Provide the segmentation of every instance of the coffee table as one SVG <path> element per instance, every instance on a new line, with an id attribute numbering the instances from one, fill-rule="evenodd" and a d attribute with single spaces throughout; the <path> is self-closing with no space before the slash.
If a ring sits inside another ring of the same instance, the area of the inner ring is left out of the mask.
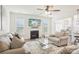
<path id="1" fill-rule="evenodd" d="M 40 39 L 36 39 L 39 41 L 42 48 L 42 50 L 46 51 L 46 54 L 49 53 L 50 50 L 53 46 L 53 44 L 49 43 L 48 38 L 38 38 Z"/>

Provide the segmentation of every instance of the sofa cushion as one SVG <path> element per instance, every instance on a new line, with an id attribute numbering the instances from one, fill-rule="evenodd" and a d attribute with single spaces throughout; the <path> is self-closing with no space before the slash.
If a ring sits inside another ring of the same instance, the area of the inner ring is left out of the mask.
<path id="1" fill-rule="evenodd" d="M 61 36 L 63 37 L 59 37 L 59 39 L 63 40 L 64 39 L 68 39 L 69 36 Z"/>
<path id="2" fill-rule="evenodd" d="M 55 37 L 49 37 L 48 39 L 52 41 L 56 41 L 54 42 L 61 40 L 59 38 Z"/>
<path id="3" fill-rule="evenodd" d="M 0 41 L 6 44 L 6 46 L 7 44 L 9 48 L 10 46 L 11 41 L 8 36 L 1 36 L 0 39 Z"/>
<path id="4" fill-rule="evenodd" d="M 13 38 L 13 37 L 12 33 L 7 33 L 1 36 L 12 38 Z"/>
<path id="5" fill-rule="evenodd" d="M 72 45 L 64 47 L 63 52 L 63 54 L 70 54 L 71 53 L 75 50 L 79 48 L 79 47 L 75 45 Z"/>
<path id="6" fill-rule="evenodd" d="M 66 32 L 61 31 L 63 32 L 56 32 L 55 35 L 56 37 L 67 36 L 68 36 L 68 33 Z"/>
<path id="7" fill-rule="evenodd" d="M 12 40 L 11 44 L 11 48 L 19 48 L 23 46 L 24 43 L 25 42 L 20 39 L 16 37 L 13 37 Z"/>
<path id="8" fill-rule="evenodd" d="M 55 35 L 57 37 L 59 37 L 64 36 L 64 32 L 56 32 Z"/>
<path id="9" fill-rule="evenodd" d="M 21 48 L 16 48 L 18 49 L 13 49 L 2 52 L 1 54 L 25 54 L 25 49 Z M 28 52 L 27 51 L 27 53 L 28 53 Z"/>
<path id="10" fill-rule="evenodd" d="M 5 43 L 1 41 L 0 42 L 0 52 L 2 52 L 8 49 L 9 49 L 8 45 Z"/>

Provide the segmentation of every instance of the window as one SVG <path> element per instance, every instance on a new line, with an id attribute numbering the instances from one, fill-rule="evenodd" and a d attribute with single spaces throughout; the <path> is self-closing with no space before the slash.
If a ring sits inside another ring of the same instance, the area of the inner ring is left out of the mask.
<path id="1" fill-rule="evenodd" d="M 64 18 L 66 19 L 57 20 L 55 21 L 56 27 L 56 31 L 59 32 L 62 30 L 67 30 L 65 29 L 71 28 L 72 20 L 71 18 Z"/>
<path id="2" fill-rule="evenodd" d="M 65 30 L 69 28 L 71 28 L 72 22 L 72 18 L 70 17 L 68 18 L 63 19 L 64 21 L 64 28 Z"/>
<path id="3" fill-rule="evenodd" d="M 42 20 L 43 32 L 46 33 L 48 32 L 48 20 L 44 19 L 46 20 Z"/>
<path id="4" fill-rule="evenodd" d="M 18 17 L 16 21 L 16 32 L 21 33 L 23 33 L 25 25 L 24 27 L 24 25 L 25 19 L 20 17 Z"/>
<path id="5" fill-rule="evenodd" d="M 56 28 L 56 32 L 60 32 L 64 27 L 63 23 L 64 25 L 64 21 L 62 20 L 56 20 L 55 22 Z"/>
<path id="6" fill-rule="evenodd" d="M 74 15 L 74 30 L 75 32 L 79 32 L 79 20 L 77 19 L 77 15 Z"/>

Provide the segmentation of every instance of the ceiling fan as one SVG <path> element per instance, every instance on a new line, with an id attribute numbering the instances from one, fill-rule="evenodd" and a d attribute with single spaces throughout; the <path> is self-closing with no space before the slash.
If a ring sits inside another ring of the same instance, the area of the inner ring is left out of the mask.
<path id="1" fill-rule="evenodd" d="M 50 12 L 50 15 L 52 15 L 52 12 L 59 12 L 61 10 L 59 9 L 55 9 L 53 5 L 47 5 L 47 7 L 46 5 L 44 9 L 42 8 L 37 8 L 37 10 L 42 10 L 48 12 Z"/>

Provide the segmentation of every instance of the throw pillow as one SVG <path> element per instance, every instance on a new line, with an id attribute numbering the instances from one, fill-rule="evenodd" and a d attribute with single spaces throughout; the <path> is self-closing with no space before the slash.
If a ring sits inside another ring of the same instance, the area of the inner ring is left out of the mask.
<path id="1" fill-rule="evenodd" d="M 2 36 L 1 38 L 0 36 L 0 41 L 6 44 L 6 46 L 7 44 L 9 48 L 10 46 L 11 41 L 8 36 Z"/>
<path id="2" fill-rule="evenodd" d="M 11 48 L 18 48 L 22 47 L 22 46 L 24 43 L 25 42 L 20 39 L 16 37 L 13 37 L 12 40 L 11 44 Z"/>
<path id="3" fill-rule="evenodd" d="M 13 37 L 18 37 L 16 38 L 23 40 L 21 41 L 25 41 L 23 37 L 19 34 L 15 33 L 14 35 L 13 33 Z"/>

